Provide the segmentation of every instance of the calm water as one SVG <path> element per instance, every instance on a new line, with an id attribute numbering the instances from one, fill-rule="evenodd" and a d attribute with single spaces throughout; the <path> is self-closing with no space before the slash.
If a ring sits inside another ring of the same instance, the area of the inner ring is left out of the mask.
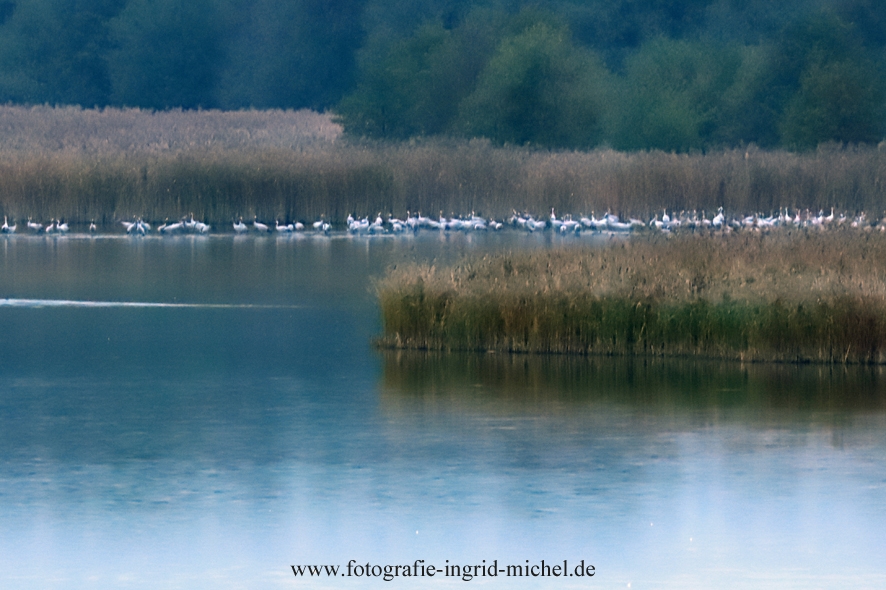
<path id="1" fill-rule="evenodd" d="M 675 588 L 884 588 L 886 578 L 886 374 L 883 370 L 494 355 L 452 355 L 375 352 L 367 342 L 380 328 L 369 279 L 405 259 L 449 260 L 470 249 L 547 246 L 550 237 L 457 235 L 399 239 L 209 237 L 168 239 L 7 237 L 0 246 L 0 588 L 183 588 L 416 587 Z M 416 579 L 346 578 L 295 580 L 291 564 L 345 564 L 353 558 L 360 564 L 467 563 L 531 564 L 582 560 L 597 567 L 594 578 L 432 578 Z"/>

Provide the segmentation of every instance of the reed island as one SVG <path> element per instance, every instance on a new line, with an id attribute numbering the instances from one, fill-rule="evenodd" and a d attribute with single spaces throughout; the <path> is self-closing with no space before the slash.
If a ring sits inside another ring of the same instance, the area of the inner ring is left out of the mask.
<path id="1" fill-rule="evenodd" d="M 619 355 L 691 356 L 757 361 L 849 363 L 886 363 L 886 233 L 874 230 L 796 228 L 767 232 L 716 232 L 634 235 L 628 239 L 613 237 L 607 245 L 560 248 L 478 255 L 445 267 L 415 264 L 393 268 L 376 284 L 384 329 L 376 344 L 388 348 Z"/>

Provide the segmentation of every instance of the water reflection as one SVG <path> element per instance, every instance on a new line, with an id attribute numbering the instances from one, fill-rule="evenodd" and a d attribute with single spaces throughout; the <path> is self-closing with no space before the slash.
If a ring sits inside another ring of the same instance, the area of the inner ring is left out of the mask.
<path id="1" fill-rule="evenodd" d="M 384 351 L 382 387 L 385 403 L 392 407 L 409 397 L 457 407 L 480 396 L 518 407 L 537 407 L 540 403 L 597 404 L 620 405 L 636 411 L 653 413 L 703 411 L 711 415 L 728 410 L 739 410 L 758 415 L 774 412 L 784 415 L 792 414 L 886 411 L 886 368 L 879 366 L 834 366 L 760 363 L 754 364 L 686 359 L 507 354 L 480 354 L 409 351 Z"/>

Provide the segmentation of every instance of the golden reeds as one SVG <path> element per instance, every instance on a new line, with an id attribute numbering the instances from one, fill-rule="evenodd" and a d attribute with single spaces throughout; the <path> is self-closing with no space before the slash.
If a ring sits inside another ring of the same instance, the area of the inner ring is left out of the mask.
<path id="1" fill-rule="evenodd" d="M 498 148 L 483 140 L 457 141 L 440 140 L 390 144 L 344 140 L 330 116 L 304 111 L 162 111 L 0 107 L 0 213 L 13 219 L 57 217 L 73 221 L 128 219 L 137 215 L 155 221 L 190 214 L 221 227 L 236 216 L 312 220 L 322 215 L 339 224 L 349 215 L 419 212 L 432 216 L 475 213 L 502 219 L 519 209 L 542 215 L 555 208 L 560 215 L 611 211 L 645 219 L 662 210 L 706 210 L 709 218 L 722 205 L 731 214 L 777 211 L 780 207 L 864 211 L 879 218 L 886 206 L 886 147 L 826 147 L 810 153 L 765 152 L 749 148 L 688 155 L 653 152 L 625 153 L 602 149 L 589 152 L 537 151 L 521 148 Z"/>
<path id="2" fill-rule="evenodd" d="M 652 235 L 616 241 L 605 247 L 563 249 L 484 255 L 445 268 L 423 265 L 396 268 L 377 284 L 385 332 L 378 342 L 385 347 L 451 350 L 496 350 L 530 352 L 679 355 L 760 360 L 847 362 L 886 362 L 886 236 L 878 232 L 785 230 L 768 234 L 748 233 L 671 236 Z"/>

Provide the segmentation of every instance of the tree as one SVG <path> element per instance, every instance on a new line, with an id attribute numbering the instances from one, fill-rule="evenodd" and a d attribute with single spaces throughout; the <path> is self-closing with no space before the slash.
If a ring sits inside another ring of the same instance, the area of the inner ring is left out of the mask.
<path id="1" fill-rule="evenodd" d="M 336 104 L 353 83 L 355 64 L 354 56 L 363 39 L 360 16 L 366 0 L 300 0 L 282 3 L 274 0 L 238 1 L 229 6 L 225 19 L 228 24 L 226 59 L 219 77 L 218 101 L 221 106 L 231 108 L 254 107 L 308 107 L 320 110 Z"/>
<path id="2" fill-rule="evenodd" d="M 601 114 L 608 73 L 595 55 L 573 45 L 568 28 L 541 21 L 531 24 L 502 40 L 480 76 L 475 91 L 462 102 L 454 130 L 469 136 L 485 136 L 499 143 L 524 144 L 558 147 L 589 147 L 597 144 L 601 137 Z"/>
<path id="3" fill-rule="evenodd" d="M 681 151 L 704 147 L 717 128 L 717 111 L 722 95 L 735 77 L 741 62 L 737 53 L 710 44 L 694 43 L 660 38 L 646 44 L 626 61 L 625 74 L 620 83 L 620 102 L 613 106 L 608 135 L 613 146 L 622 149 L 645 149 L 652 148 Z"/>
<path id="4" fill-rule="evenodd" d="M 751 143 L 764 147 L 772 147 L 778 145 L 780 138 L 777 126 L 780 113 L 775 110 L 768 99 L 771 89 L 772 65 L 772 46 L 732 46 L 727 51 L 734 52 L 737 63 L 730 66 L 731 74 L 725 88 L 718 92 L 716 102 L 710 112 L 709 133 L 705 134 L 705 144 L 713 146 L 732 146 Z M 723 57 L 723 64 L 729 64 L 731 60 Z"/>
<path id="5" fill-rule="evenodd" d="M 106 105 L 110 98 L 110 84 L 104 59 L 109 43 L 107 23 L 122 7 L 125 0 L 94 0 L 90 3 L 76 0 L 22 0 L 10 8 L 10 3 L 4 3 L 2 13 L 5 18 L 0 31 L 0 100 L 19 103 L 79 104 L 86 107 Z"/>
<path id="6" fill-rule="evenodd" d="M 126 7 L 111 23 L 111 33 L 115 46 L 108 56 L 108 65 L 112 87 L 112 98 L 116 104 L 161 109 L 173 107 L 192 108 L 207 108 L 215 106 L 214 95 L 222 54 L 221 50 L 223 29 L 215 4 L 210 0 L 130 0 Z"/>
<path id="7" fill-rule="evenodd" d="M 392 43 L 389 47 L 377 48 L 378 54 L 367 52 L 362 55 L 360 81 L 356 89 L 342 100 L 336 110 L 349 132 L 376 137 L 399 138 L 439 134 L 448 131 L 458 113 L 458 105 L 474 88 L 477 78 L 493 51 L 504 22 L 502 13 L 480 9 L 473 12 L 454 29 L 446 29 L 441 22 L 429 22 L 418 28 L 412 36 Z"/>
<path id="8" fill-rule="evenodd" d="M 859 142 L 873 142 L 882 138 L 886 113 L 882 65 L 878 66 L 863 45 L 853 25 L 830 13 L 821 13 L 787 28 L 779 42 L 771 98 L 778 101 L 782 115 L 778 126 L 784 146 L 799 149 L 808 149 L 826 141 Z"/>
<path id="9" fill-rule="evenodd" d="M 882 139 L 886 120 L 886 109 L 882 76 L 869 64 L 850 61 L 834 61 L 810 66 L 802 77 L 800 88 L 788 104 L 781 125 L 782 141 L 789 147 L 799 149 L 811 149 L 824 142 L 876 142 Z"/>

